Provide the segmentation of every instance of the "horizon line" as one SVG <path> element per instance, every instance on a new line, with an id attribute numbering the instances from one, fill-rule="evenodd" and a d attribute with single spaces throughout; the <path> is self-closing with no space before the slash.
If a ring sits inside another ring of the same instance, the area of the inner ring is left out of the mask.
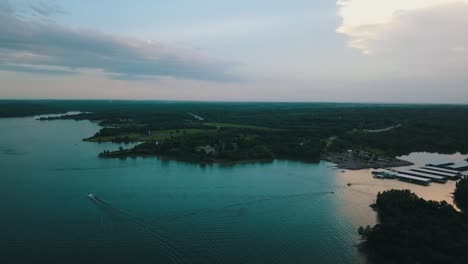
<path id="1" fill-rule="evenodd" d="M 21 98 L 8 98 L 6 99 L 0 98 L 0 101 L 100 101 L 135 102 L 161 102 L 184 103 L 262 103 L 267 104 L 271 103 L 298 104 L 364 104 L 395 105 L 441 105 L 464 106 L 468 106 L 468 102 L 464 103 L 432 102 L 406 102 L 386 101 L 388 102 L 380 101 L 354 101 L 356 102 L 350 101 L 272 101 L 266 100 L 262 101 L 252 100 L 253 101 L 245 100 L 191 100 L 177 99 L 173 100 L 169 99 L 113 99 L 91 98 Z"/>

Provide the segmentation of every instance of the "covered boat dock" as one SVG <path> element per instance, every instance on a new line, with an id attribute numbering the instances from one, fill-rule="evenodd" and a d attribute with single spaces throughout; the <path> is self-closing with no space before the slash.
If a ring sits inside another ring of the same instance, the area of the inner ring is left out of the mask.
<path id="1" fill-rule="evenodd" d="M 452 170 L 454 170 L 460 172 L 468 171 L 468 163 L 466 162 L 460 162 L 456 163 L 452 162 L 447 162 L 449 163 L 433 164 L 427 164 L 426 166 L 441 168 Z"/>
<path id="2" fill-rule="evenodd" d="M 451 180 L 455 180 L 460 178 L 460 174 L 458 173 L 451 173 L 438 171 L 426 169 L 424 167 L 422 168 L 415 168 L 410 170 L 423 173 L 425 173 L 438 176 L 445 177 Z"/>
<path id="3" fill-rule="evenodd" d="M 403 174 L 392 171 L 375 171 L 371 173 L 373 174 L 375 178 L 379 178 L 384 179 L 384 178 L 393 179 L 397 179 L 402 181 L 414 183 L 427 186 L 431 184 L 431 180 L 426 178 L 408 175 Z"/>
<path id="4" fill-rule="evenodd" d="M 426 167 L 422 167 L 422 168 L 430 170 L 444 172 L 456 174 L 460 174 L 460 172 L 455 170 L 438 167 L 430 166 L 424 166 Z"/>
<path id="5" fill-rule="evenodd" d="M 430 185 L 431 181 L 430 179 L 414 176 L 397 173 L 393 173 L 393 176 L 398 179 L 402 181 L 403 181 L 420 184 L 425 185 Z"/>
<path id="6" fill-rule="evenodd" d="M 440 183 L 444 183 L 447 182 L 447 178 L 442 176 L 433 175 L 431 174 L 414 171 L 408 170 L 393 170 L 396 172 L 400 174 L 408 175 L 418 177 L 426 178 L 431 180 L 432 181 Z"/>

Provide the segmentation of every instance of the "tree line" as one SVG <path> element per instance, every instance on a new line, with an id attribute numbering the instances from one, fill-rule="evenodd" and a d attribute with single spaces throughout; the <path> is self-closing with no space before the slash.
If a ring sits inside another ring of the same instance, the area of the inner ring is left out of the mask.
<path id="1" fill-rule="evenodd" d="M 426 201 L 408 190 L 390 190 L 378 194 L 375 206 L 378 213 L 379 223 L 372 227 L 359 227 L 358 232 L 362 239 L 360 248 L 366 252 L 371 260 L 377 263 L 423 263 L 468 263 L 468 210 L 468 178 L 463 178 L 457 183 L 454 198 L 455 203 L 463 212 L 459 212 L 446 202 Z"/>

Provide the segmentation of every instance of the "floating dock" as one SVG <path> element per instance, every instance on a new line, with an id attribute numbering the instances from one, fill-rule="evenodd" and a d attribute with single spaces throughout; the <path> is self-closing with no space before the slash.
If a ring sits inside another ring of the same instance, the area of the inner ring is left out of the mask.
<path id="1" fill-rule="evenodd" d="M 407 175 L 397 173 L 393 175 L 398 179 L 402 181 L 405 181 L 419 184 L 426 185 L 426 186 L 430 185 L 431 181 L 430 179 L 419 177 L 415 176 Z"/>
<path id="2" fill-rule="evenodd" d="M 429 163 L 422 167 L 404 168 L 380 169 L 372 171 L 373 177 L 377 179 L 396 179 L 400 180 L 424 185 L 428 185 L 432 182 L 445 183 L 449 180 L 457 180 L 463 177 L 468 177 L 468 174 L 464 174 L 463 171 L 468 171 L 468 162 L 446 162 L 444 163 L 439 163 L 435 164 Z"/>
<path id="3" fill-rule="evenodd" d="M 454 165 L 456 163 L 452 162 L 445 162 L 447 163 L 432 164 L 427 164 L 427 166 L 441 167 L 442 168 L 448 166 Z"/>
<path id="4" fill-rule="evenodd" d="M 426 167 L 422 167 L 422 168 L 430 170 L 444 172 L 456 174 L 460 174 L 460 172 L 455 170 L 438 167 L 430 166 L 424 166 Z"/>
<path id="5" fill-rule="evenodd" d="M 447 181 L 447 177 L 439 176 L 426 173 L 419 172 L 410 170 L 404 170 L 401 169 L 397 170 L 393 170 L 397 173 L 407 175 L 424 178 L 429 179 L 432 181 L 440 183 L 446 183 Z"/>
<path id="6" fill-rule="evenodd" d="M 458 163 L 460 164 L 456 164 L 448 166 L 446 168 L 454 170 L 461 172 L 463 172 L 468 171 L 468 164 L 464 163 Z"/>
<path id="7" fill-rule="evenodd" d="M 375 171 L 371 173 L 373 174 L 375 178 L 380 178 L 382 179 L 386 178 L 393 179 L 397 179 L 402 181 L 414 183 L 423 185 L 427 186 L 431 184 L 431 180 L 426 178 L 408 175 L 403 174 L 392 171 Z"/>
<path id="8" fill-rule="evenodd" d="M 374 178 L 381 179 L 393 179 L 397 178 L 393 175 L 395 173 L 385 170 L 375 170 L 377 171 L 372 171 L 372 174 Z"/>
<path id="9" fill-rule="evenodd" d="M 451 162 L 447 162 L 449 163 L 433 164 L 427 164 L 426 166 L 441 168 L 452 170 L 454 170 L 460 172 L 468 171 L 468 163 L 464 162 L 457 163 Z"/>
<path id="10" fill-rule="evenodd" d="M 445 177 L 448 179 L 453 180 L 459 179 L 460 177 L 460 173 L 451 173 L 438 171 L 427 169 L 426 170 L 423 166 L 422 168 L 418 168 L 410 169 L 412 171 L 420 172 L 438 176 Z"/>

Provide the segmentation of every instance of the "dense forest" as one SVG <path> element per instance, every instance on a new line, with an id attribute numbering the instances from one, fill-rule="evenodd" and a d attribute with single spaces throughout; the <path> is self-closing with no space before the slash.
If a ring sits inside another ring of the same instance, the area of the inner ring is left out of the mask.
<path id="1" fill-rule="evenodd" d="M 454 194 L 454 200 L 456 204 L 459 208 L 465 212 L 468 212 L 468 178 L 463 178 L 457 182 L 456 187 Z"/>
<path id="2" fill-rule="evenodd" d="M 121 150 L 113 152 L 100 153 L 102 157 L 144 155 L 156 155 L 172 157 L 182 160 L 206 162 L 219 161 L 230 161 L 269 160 L 275 158 L 296 159 L 312 161 L 319 161 L 320 157 L 320 152 L 322 148 L 320 139 L 302 136 L 297 134 L 287 134 L 291 132 L 281 132 L 267 131 L 239 128 L 222 128 L 200 133 L 186 133 L 185 130 L 177 130 L 167 139 L 160 141 L 148 141 L 140 144 L 129 150 Z"/>
<path id="3" fill-rule="evenodd" d="M 468 263 L 468 218 L 465 212 L 458 212 L 450 205 L 445 202 L 426 201 L 408 190 L 390 190 L 378 194 L 375 206 L 378 212 L 379 223 L 373 227 L 360 227 L 358 231 L 363 240 L 361 247 L 375 263 L 393 264 L 402 263 L 422 263 Z M 456 192 L 461 195 L 455 196 L 455 200 L 458 205 L 465 204 L 468 196 L 467 178 L 460 180 L 461 184 L 457 184 Z M 459 200 L 463 197 L 463 203 Z"/>
<path id="4" fill-rule="evenodd" d="M 426 151 L 443 153 L 468 152 L 468 106 L 458 105 L 414 105 L 380 104 L 296 103 L 244 103 L 198 102 L 142 101 L 105 101 L 101 100 L 87 101 L 51 100 L 11 101 L 3 100 L 0 104 L 0 117 L 15 117 L 62 113 L 62 116 L 40 118 L 44 120 L 64 119 L 91 120 L 99 123 L 103 128 L 86 141 L 101 142 L 111 141 L 116 143 L 135 142 L 142 143 L 131 150 L 106 151 L 100 156 L 119 157 L 142 155 L 161 155 L 193 160 L 241 160 L 283 158 L 299 159 L 315 161 L 333 152 L 339 153 L 350 149 L 370 152 L 370 156 L 387 156 L 392 157 L 417 151 Z M 77 111 L 81 114 L 66 115 L 70 111 Z"/>

